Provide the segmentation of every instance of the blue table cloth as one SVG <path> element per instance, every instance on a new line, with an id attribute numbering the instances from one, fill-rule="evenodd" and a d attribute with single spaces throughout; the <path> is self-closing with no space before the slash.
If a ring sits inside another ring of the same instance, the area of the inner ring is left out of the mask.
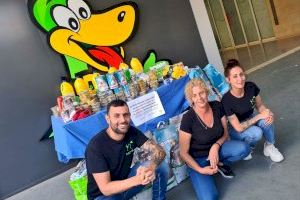
<path id="1" fill-rule="evenodd" d="M 55 148 L 57 152 L 59 161 L 66 163 L 71 159 L 84 158 L 84 154 L 86 146 L 91 138 L 102 130 L 108 127 L 105 118 L 106 110 L 102 110 L 88 117 L 74 122 L 64 123 L 61 118 L 52 116 L 51 118 L 52 126 L 54 132 L 54 136 Z M 158 122 L 168 120 L 168 119 L 181 113 L 189 107 L 188 103 L 185 99 L 184 94 L 184 88 L 189 79 L 188 75 L 178 80 L 173 81 L 170 85 L 164 85 L 160 87 L 156 90 L 160 98 L 166 114 L 146 122 L 138 127 L 142 132 L 153 131 L 156 127 Z"/>

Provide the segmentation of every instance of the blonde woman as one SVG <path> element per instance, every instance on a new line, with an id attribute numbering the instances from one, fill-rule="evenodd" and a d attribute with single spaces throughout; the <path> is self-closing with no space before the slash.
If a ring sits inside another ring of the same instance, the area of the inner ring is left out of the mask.
<path id="1" fill-rule="evenodd" d="M 208 90 L 204 82 L 198 79 L 193 79 L 185 86 L 185 95 L 191 106 L 190 110 L 183 116 L 181 123 L 179 135 L 180 153 L 181 157 L 187 164 L 191 180 L 198 199 L 207 200 L 213 200 L 218 199 L 218 193 L 213 176 L 215 174 L 219 172 L 226 178 L 233 178 L 234 175 L 228 164 L 242 159 L 249 154 L 250 150 L 249 146 L 247 143 L 240 141 L 229 141 L 228 138 L 227 123 L 221 103 L 216 101 L 208 102 Z"/>

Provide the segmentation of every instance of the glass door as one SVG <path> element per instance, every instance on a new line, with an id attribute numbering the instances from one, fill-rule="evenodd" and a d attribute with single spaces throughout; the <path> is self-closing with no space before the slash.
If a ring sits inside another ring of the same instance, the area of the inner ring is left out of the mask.
<path id="1" fill-rule="evenodd" d="M 271 20 L 266 2 L 261 0 L 204 0 L 212 26 L 213 30 L 218 46 L 220 50 L 233 49 L 261 43 L 270 39 L 274 39 L 274 32 L 272 26 Z"/>

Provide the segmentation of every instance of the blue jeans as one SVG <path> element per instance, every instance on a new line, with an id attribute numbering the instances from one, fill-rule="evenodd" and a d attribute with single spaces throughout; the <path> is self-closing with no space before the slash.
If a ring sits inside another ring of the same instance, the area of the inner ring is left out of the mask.
<path id="1" fill-rule="evenodd" d="M 152 188 L 153 199 L 156 200 L 165 200 L 166 198 L 165 193 L 166 195 L 166 191 L 169 173 L 169 168 L 168 164 L 164 161 L 163 161 L 156 170 L 156 177 L 153 183 Z M 126 200 L 131 198 L 140 192 L 146 186 L 140 185 L 121 193 L 109 196 L 105 196 L 103 195 L 99 196 L 93 200 Z M 133 176 L 136 174 L 137 168 L 141 165 L 135 165 L 131 170 L 129 176 L 128 174 L 128 178 Z"/>
<path id="2" fill-rule="evenodd" d="M 229 128 L 229 134 L 231 138 L 231 139 L 236 140 L 244 141 L 249 144 L 251 148 L 254 148 L 255 144 L 264 136 L 265 139 L 268 143 L 273 144 L 275 143 L 274 129 L 274 125 L 273 124 L 267 125 L 265 124 L 265 120 L 259 120 L 255 125 L 251 126 L 244 131 L 242 132 L 238 132 L 232 127 Z"/>
<path id="3" fill-rule="evenodd" d="M 199 173 L 191 168 L 188 168 L 189 175 L 198 200 L 214 200 L 218 199 L 218 193 L 215 182 L 214 177 L 211 175 L 207 175 Z M 244 142 L 231 140 L 232 141 L 226 141 L 221 147 L 219 151 L 219 159 L 222 163 L 227 164 L 241 160 L 245 157 L 250 153 L 250 148 L 248 144 Z M 203 157 L 197 158 L 195 158 L 195 160 L 199 165 L 201 167 L 205 167 L 210 165 L 209 161 L 207 160 L 207 156 Z"/>

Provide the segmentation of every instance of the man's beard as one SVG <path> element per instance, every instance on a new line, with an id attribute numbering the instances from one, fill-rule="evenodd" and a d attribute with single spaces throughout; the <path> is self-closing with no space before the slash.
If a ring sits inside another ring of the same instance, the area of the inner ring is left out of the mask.
<path id="1" fill-rule="evenodd" d="M 111 127 L 113 131 L 117 134 L 123 135 L 126 134 L 127 130 L 128 132 L 129 126 L 129 125 L 127 122 L 126 124 L 128 127 L 125 131 L 125 132 L 121 130 L 117 127 L 119 126 L 113 127 Z"/>

